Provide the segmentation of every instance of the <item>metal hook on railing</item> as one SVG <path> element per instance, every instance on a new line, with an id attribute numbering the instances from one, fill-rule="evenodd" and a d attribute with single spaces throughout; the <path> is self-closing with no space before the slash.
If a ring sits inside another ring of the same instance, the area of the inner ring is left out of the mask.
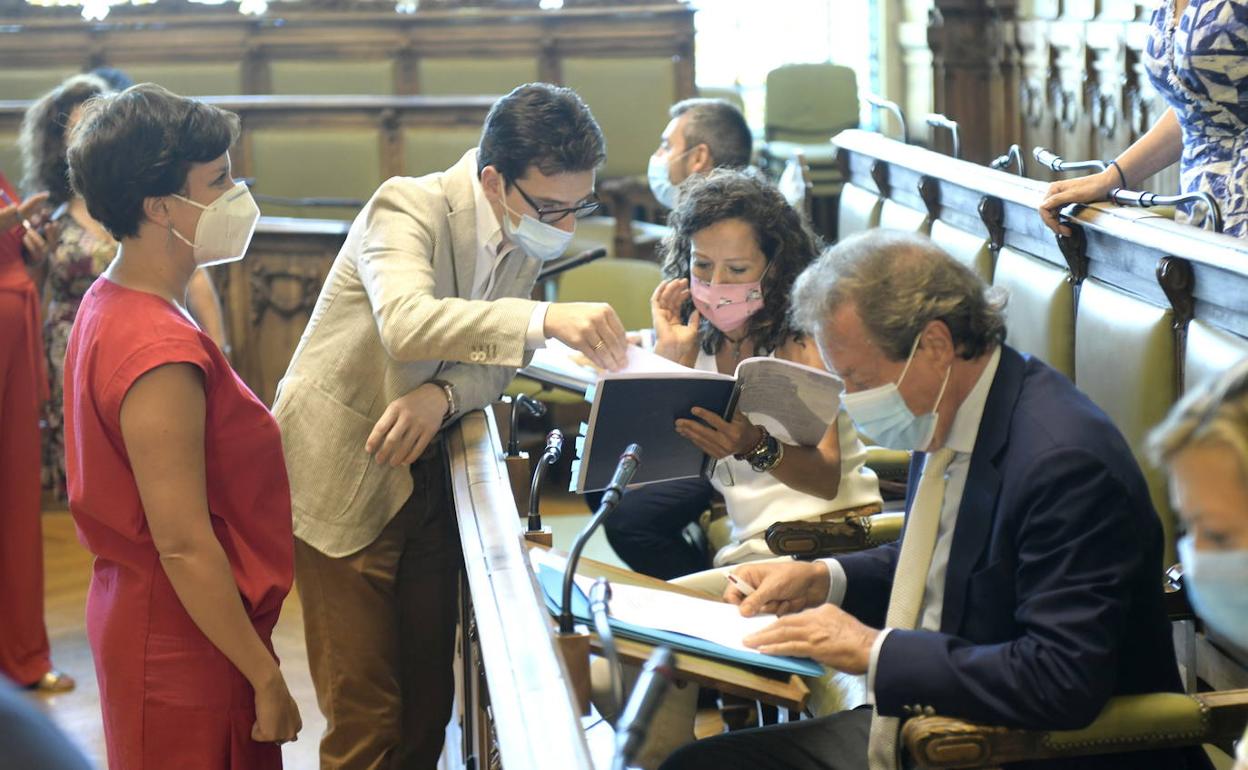
<path id="1" fill-rule="evenodd" d="M 930 126 L 934 128 L 943 128 L 951 132 L 952 139 L 952 156 L 955 160 L 961 158 L 960 132 L 958 123 L 942 114 L 936 113 L 930 113 L 925 118 L 925 122 Z"/>
<path id="2" fill-rule="evenodd" d="M 1154 192 L 1125 190 L 1121 188 L 1111 190 L 1108 197 L 1111 202 L 1119 205 L 1146 208 L 1157 206 L 1177 206 L 1183 203 L 1203 203 L 1208 211 L 1208 219 L 1214 232 L 1222 233 L 1223 222 L 1220 206 L 1212 195 L 1205 191 L 1199 191 L 1176 195 L 1159 195 Z"/>
<path id="3" fill-rule="evenodd" d="M 1076 171 L 1102 171 L 1109 167 L 1107 163 L 1101 160 L 1069 161 L 1065 160 L 1049 149 L 1037 146 L 1033 150 L 1033 157 L 1041 165 L 1057 173 Z"/>
<path id="4" fill-rule="evenodd" d="M 998 170 L 1006 170 L 1012 163 L 1017 165 L 1017 174 L 1021 177 L 1025 176 L 1025 163 L 1022 151 L 1018 144 L 1012 144 L 1006 154 L 1001 155 L 992 161 L 989 165 L 992 168 Z"/>
<path id="5" fill-rule="evenodd" d="M 871 93 L 868 93 L 862 96 L 862 100 L 874 109 L 891 113 L 896 119 L 900 127 L 901 135 L 902 143 L 909 144 L 908 126 L 906 122 L 904 113 L 901 107 L 896 102 L 888 100 Z"/>

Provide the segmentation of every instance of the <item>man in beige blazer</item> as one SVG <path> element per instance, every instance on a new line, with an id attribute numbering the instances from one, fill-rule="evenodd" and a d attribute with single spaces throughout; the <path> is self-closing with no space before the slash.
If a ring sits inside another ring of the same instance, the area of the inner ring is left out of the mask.
<path id="1" fill-rule="evenodd" d="M 459 414 L 494 402 L 533 349 L 556 337 L 608 369 L 623 365 L 626 344 L 623 326 L 609 305 L 598 303 L 539 303 L 528 299 L 543 260 L 561 256 L 580 216 L 593 212 L 595 172 L 605 159 L 604 137 L 585 104 L 569 89 L 536 83 L 518 88 L 495 104 L 486 119 L 480 143 L 447 172 L 386 181 L 358 215 L 334 264 L 276 397 L 274 412 L 282 429 L 292 493 L 297 581 L 303 607 L 310 665 L 319 705 L 329 724 L 321 743 L 321 768 L 435 768 L 453 698 L 452 661 L 461 551 L 443 465 L 434 436 Z"/>

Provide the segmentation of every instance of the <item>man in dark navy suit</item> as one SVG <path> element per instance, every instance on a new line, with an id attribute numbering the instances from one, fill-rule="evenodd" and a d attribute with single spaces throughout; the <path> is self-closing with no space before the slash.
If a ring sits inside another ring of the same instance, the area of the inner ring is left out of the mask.
<path id="1" fill-rule="evenodd" d="M 763 652 L 811 657 L 842 672 L 866 675 L 871 708 L 720 736 L 685 746 L 662 769 L 892 770 L 905 764 L 898 745 L 899 722 L 909 716 L 938 714 L 990 724 L 1043 730 L 1085 727 L 1112 696 L 1181 689 L 1161 589 L 1163 533 L 1140 472 L 1124 439 L 1103 412 L 1061 374 L 1005 345 L 1004 300 L 968 269 L 921 236 L 877 230 L 840 243 L 805 271 L 794 287 L 795 314 L 845 385 L 844 405 L 862 433 L 891 448 L 915 450 L 905 532 L 901 542 L 818 562 L 745 565 L 734 572 L 756 589 L 748 598 L 730 584 L 725 595 L 747 615 L 773 611 L 783 617 L 745 642 Z M 1037 762 L 1028 768 L 1178 770 L 1208 767 L 1200 751 L 1171 750 Z"/>

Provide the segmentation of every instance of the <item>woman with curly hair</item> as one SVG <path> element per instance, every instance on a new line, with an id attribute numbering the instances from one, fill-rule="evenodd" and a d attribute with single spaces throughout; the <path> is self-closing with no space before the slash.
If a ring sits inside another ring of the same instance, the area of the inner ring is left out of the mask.
<path id="1" fill-rule="evenodd" d="M 111 90 L 106 81 L 92 74 L 74 75 L 36 101 L 25 114 L 18 142 L 25 170 L 21 186 L 28 193 L 45 190 L 60 230 L 59 243 L 48 253 L 44 291 L 46 310 L 44 334 L 51 392 L 45 416 L 48 427 L 44 445 L 43 488 L 65 502 L 65 456 L 62 413 L 64 361 L 67 341 L 83 295 L 115 256 L 118 244 L 90 214 L 84 202 L 70 188 L 66 157 L 67 137 L 80 116 L 84 103 Z M 188 296 L 190 311 L 219 346 L 226 348 L 220 303 L 208 275 L 197 270 Z"/>
<path id="2" fill-rule="evenodd" d="M 817 239 L 800 216 L 768 181 L 748 172 L 721 170 L 687 182 L 668 222 L 673 231 L 663 243 L 665 280 L 656 288 L 651 301 L 658 354 L 689 367 L 732 375 L 743 358 L 769 356 L 824 369 L 817 348 L 789 323 L 789 294 L 796 276 L 819 254 Z M 708 567 L 706 555 L 682 538 L 683 529 L 706 509 L 713 489 L 723 496 L 732 525 L 732 542 L 715 554 L 711 565 L 718 567 L 772 556 L 761 536 L 776 521 L 810 520 L 879 511 L 881 500 L 875 473 L 864 467 L 865 449 L 843 409 L 816 446 L 793 445 L 791 437 L 779 431 L 773 436 L 784 448 L 776 463 L 762 472 L 740 458 L 768 438 L 765 431 L 740 412 L 730 422 L 709 411 L 694 408 L 694 419 L 676 420 L 677 432 L 719 461 L 711 480 L 686 480 L 642 487 L 624 498 L 617 513 L 605 523 L 608 538 L 616 552 L 636 570 L 667 580 Z"/>

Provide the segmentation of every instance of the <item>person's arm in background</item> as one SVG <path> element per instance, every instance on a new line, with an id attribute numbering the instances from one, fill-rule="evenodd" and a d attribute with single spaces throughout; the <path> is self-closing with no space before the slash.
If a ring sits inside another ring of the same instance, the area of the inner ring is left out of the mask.
<path id="1" fill-rule="evenodd" d="M 1052 183 L 1039 207 L 1040 217 L 1050 229 L 1063 235 L 1070 235 L 1070 229 L 1059 222 L 1060 209 L 1071 203 L 1086 203 L 1104 200 L 1114 188 L 1133 189 L 1148 178 L 1180 160 L 1183 148 L 1182 134 L 1175 111 L 1170 107 L 1149 130 L 1115 159 L 1123 175 L 1112 165 L 1099 173 Z"/>
<path id="2" fill-rule="evenodd" d="M 202 370 L 188 363 L 161 365 L 140 376 L 125 394 L 120 411 L 121 433 L 160 563 L 187 613 L 205 636 L 244 675 L 255 690 L 256 721 L 252 729 L 252 739 L 261 742 L 293 741 L 301 727 L 301 717 L 278 666 L 248 617 L 226 555 L 213 530 L 208 509 L 204 450 L 206 407 Z"/>
<path id="3" fill-rule="evenodd" d="M 188 284 L 187 297 L 188 309 L 204 331 L 229 358 L 230 348 L 223 316 L 223 311 L 219 296 L 212 279 L 203 268 L 196 270 Z"/>

